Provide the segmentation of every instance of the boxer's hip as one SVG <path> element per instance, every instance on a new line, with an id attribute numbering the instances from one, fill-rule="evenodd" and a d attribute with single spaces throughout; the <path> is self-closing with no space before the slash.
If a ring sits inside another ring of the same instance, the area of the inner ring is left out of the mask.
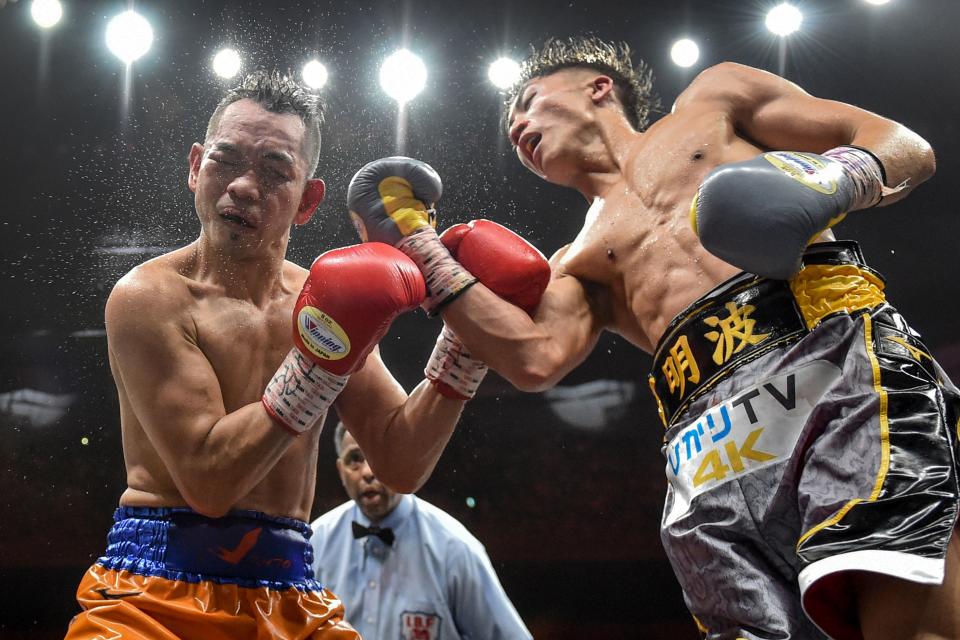
<path id="1" fill-rule="evenodd" d="M 819 627 L 834 630 L 822 602 L 831 602 L 831 612 L 850 608 L 826 590 L 833 576 L 852 570 L 879 571 L 917 582 L 934 583 L 942 576 L 944 552 L 958 513 L 957 466 L 960 395 L 907 321 L 884 299 L 882 278 L 865 265 L 854 243 L 827 243 L 810 248 L 803 270 L 790 281 L 771 281 L 742 273 L 698 301 L 674 321 L 658 347 L 651 381 L 667 425 L 664 441 L 668 485 L 662 524 L 662 539 L 692 610 L 713 634 L 732 629 L 762 629 L 788 637 L 819 637 L 801 606 L 801 597 Z"/>
<path id="2" fill-rule="evenodd" d="M 115 513 L 114 524 L 109 533 L 106 553 L 96 563 L 109 569 L 185 582 L 213 581 L 222 584 L 234 584 L 245 587 L 296 588 L 303 590 L 317 590 L 321 587 L 313 578 L 309 525 L 299 520 L 270 516 L 256 511 L 238 511 L 219 518 L 209 518 L 185 508 L 119 507 Z"/>
<path id="3" fill-rule="evenodd" d="M 773 350 L 799 342 L 824 320 L 838 313 L 851 314 L 885 304 L 883 277 L 866 265 L 857 243 L 851 240 L 814 244 L 805 252 L 801 271 L 789 281 L 773 280 L 742 271 L 690 305 L 672 320 L 657 346 L 648 382 L 657 402 L 663 424 L 669 427 L 699 398 L 705 395 L 722 380 L 747 363 L 755 361 Z"/>

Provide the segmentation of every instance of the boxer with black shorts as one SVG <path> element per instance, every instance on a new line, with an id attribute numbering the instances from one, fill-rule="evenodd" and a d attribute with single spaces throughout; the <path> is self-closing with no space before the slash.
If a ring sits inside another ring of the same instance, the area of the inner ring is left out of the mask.
<path id="1" fill-rule="evenodd" d="M 522 164 L 548 181 L 576 189 L 591 203 L 579 235 L 552 258 L 552 279 L 532 317 L 488 291 L 490 250 L 498 245 L 499 231 L 477 225 L 450 254 L 427 225 L 410 226 L 396 245 L 415 261 L 428 279 L 450 284 L 485 271 L 441 309 L 445 323 L 472 352 L 523 390 L 546 390 L 585 359 L 603 330 L 615 332 L 655 357 L 650 381 L 666 429 L 664 451 L 668 487 L 661 537 L 689 606 L 705 636 L 712 639 L 808 638 L 956 638 L 960 636 L 960 546 L 957 534 L 960 396 L 918 335 L 887 300 L 882 276 L 869 267 L 855 242 L 835 242 L 830 228 L 851 211 L 896 202 L 935 172 L 934 155 L 927 142 L 902 125 L 848 104 L 817 98 L 778 76 L 729 62 L 705 70 L 678 97 L 670 113 L 648 127 L 653 100 L 648 69 L 632 64 L 628 48 L 591 37 L 550 41 L 528 58 L 507 103 L 508 134 Z M 357 198 L 351 211 L 374 240 L 380 214 Z"/>

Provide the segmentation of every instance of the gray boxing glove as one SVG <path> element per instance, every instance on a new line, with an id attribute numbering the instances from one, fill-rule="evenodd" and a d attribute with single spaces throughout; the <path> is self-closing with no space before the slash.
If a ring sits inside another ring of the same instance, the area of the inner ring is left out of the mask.
<path id="1" fill-rule="evenodd" d="M 427 297 L 422 306 L 431 316 L 475 283 L 476 279 L 453 258 L 436 233 L 433 206 L 442 194 L 442 182 L 436 171 L 428 163 L 402 156 L 394 156 L 373 161 L 361 168 L 354 176 L 349 184 L 347 198 L 350 215 L 363 242 L 379 242 L 395 246 L 415 261 L 425 278 L 427 289 Z"/>
<path id="2" fill-rule="evenodd" d="M 788 279 L 800 270 L 802 252 L 820 233 L 843 219 L 847 212 L 872 206 L 880 200 L 883 186 L 883 167 L 871 153 L 854 147 L 838 147 L 822 154 L 781 151 L 769 152 L 746 161 L 720 165 L 710 172 L 698 190 L 691 207 L 691 222 L 704 247 L 719 258 L 746 271 L 775 279 Z"/>

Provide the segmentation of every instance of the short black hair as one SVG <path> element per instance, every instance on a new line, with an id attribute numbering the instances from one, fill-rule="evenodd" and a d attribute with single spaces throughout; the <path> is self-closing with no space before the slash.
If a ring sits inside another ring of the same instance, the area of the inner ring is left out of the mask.
<path id="1" fill-rule="evenodd" d="M 240 84 L 228 90 L 217 105 L 208 123 L 206 135 L 208 141 L 218 126 L 223 112 L 229 105 L 243 99 L 249 99 L 254 101 L 266 110 L 275 113 L 291 113 L 297 115 L 305 125 L 304 156 L 308 163 L 308 178 L 313 176 L 319 161 L 321 141 L 320 127 L 324 119 L 323 104 L 318 95 L 310 91 L 287 75 L 275 70 L 258 69 L 244 77 Z"/>
<path id="2" fill-rule="evenodd" d="M 610 76 L 614 82 L 616 95 L 622 105 L 628 121 L 635 130 L 642 131 L 648 126 L 650 113 L 659 107 L 659 100 L 653 91 L 653 77 L 651 68 L 642 60 L 633 65 L 630 46 L 624 42 L 607 42 L 595 36 L 577 36 L 563 39 L 551 38 L 538 48 L 534 47 L 528 57 L 521 63 L 520 76 L 507 92 L 504 111 L 504 124 L 508 126 L 507 115 L 525 85 L 533 78 L 546 76 L 563 69 L 572 68 L 583 68 L 595 70 Z"/>

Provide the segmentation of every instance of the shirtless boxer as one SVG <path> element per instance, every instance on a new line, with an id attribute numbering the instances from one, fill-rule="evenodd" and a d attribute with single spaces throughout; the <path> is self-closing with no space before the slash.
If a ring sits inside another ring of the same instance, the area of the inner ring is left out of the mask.
<path id="1" fill-rule="evenodd" d="M 708 638 L 956 638 L 960 636 L 960 547 L 955 529 L 958 506 L 957 465 L 960 407 L 957 392 L 913 330 L 885 299 L 883 278 L 865 264 L 856 242 L 835 242 L 829 229 L 848 211 L 897 201 L 935 172 L 930 145 L 906 127 L 856 107 L 813 97 L 783 78 L 729 62 L 704 70 L 677 99 L 671 112 L 648 128 L 649 76 L 631 65 L 628 48 L 584 38 L 551 41 L 529 58 L 508 103 L 508 133 L 522 164 L 548 181 L 578 190 L 591 204 L 578 237 L 552 257 L 553 277 L 533 318 L 503 302 L 470 276 L 500 232 L 477 222 L 450 257 L 424 222 L 406 225 L 396 245 L 415 260 L 429 280 L 450 281 L 456 268 L 464 285 L 446 294 L 443 319 L 475 355 L 524 390 L 546 390 L 585 359 L 603 330 L 615 332 L 655 356 L 650 382 L 666 429 L 664 450 L 668 483 L 661 538 L 699 627 Z M 359 196 L 351 199 L 351 211 L 369 240 L 385 239 L 376 227 L 383 217 Z"/>
<path id="2" fill-rule="evenodd" d="M 188 183 L 202 227 L 197 241 L 136 267 L 118 282 L 107 301 L 106 320 L 110 363 L 118 390 L 128 487 L 120 499 L 106 553 L 87 572 L 76 594 L 84 610 L 72 620 L 67 638 L 357 638 L 356 632 L 344 623 L 341 603 L 313 579 L 308 517 L 313 502 L 320 431 L 330 404 L 362 445 L 379 478 L 398 492 L 412 493 L 427 479 L 450 436 L 466 398 L 443 387 L 444 366 L 433 365 L 434 376 L 407 395 L 386 369 L 375 346 L 395 315 L 421 304 L 425 291 L 422 276 L 410 259 L 386 244 L 359 245 L 322 254 L 308 271 L 285 259 L 292 224 L 306 224 L 324 195 L 323 181 L 311 178 L 319 160 L 321 114 L 315 98 L 291 80 L 276 73 L 256 72 L 227 93 L 210 119 L 204 143 L 190 148 Z M 444 352 L 446 367 L 464 363 Z"/>

